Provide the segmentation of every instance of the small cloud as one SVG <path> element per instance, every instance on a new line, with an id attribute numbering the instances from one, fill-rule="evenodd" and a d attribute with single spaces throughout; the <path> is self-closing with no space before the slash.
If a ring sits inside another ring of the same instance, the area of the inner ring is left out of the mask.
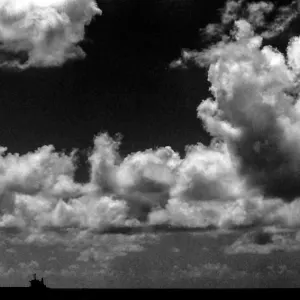
<path id="1" fill-rule="evenodd" d="M 25 273 L 26 274 L 30 273 L 28 274 L 35 273 L 39 268 L 39 263 L 36 261 L 32 260 L 32 261 L 26 263 L 24 262 L 19 263 L 19 269 L 20 271 Z"/>
<path id="2" fill-rule="evenodd" d="M 293 231 L 282 231 L 276 232 L 272 231 L 268 231 L 268 229 L 263 229 L 265 230 L 254 231 L 246 233 L 242 236 L 230 246 L 225 248 L 225 253 L 230 254 L 248 253 L 261 254 L 269 254 L 273 252 L 280 251 L 289 252 L 296 251 L 300 251 L 300 242 L 298 239 L 298 234 Z"/>
<path id="3" fill-rule="evenodd" d="M 54 276 L 58 274 L 58 272 L 53 269 L 47 269 L 49 270 L 45 270 L 44 269 L 43 274 L 46 278 L 52 276 Z"/>
<path id="4" fill-rule="evenodd" d="M 171 252 L 175 253 L 179 253 L 180 251 L 180 249 L 176 247 L 172 247 L 171 250 Z"/>
<path id="5" fill-rule="evenodd" d="M 179 268 L 179 266 L 175 266 L 173 271 L 173 275 L 172 275 L 174 279 L 178 278 L 178 276 L 186 278 L 186 277 L 191 278 L 205 278 L 222 279 L 226 278 L 227 279 L 234 279 L 242 277 L 247 275 L 248 274 L 244 271 L 234 270 L 227 265 L 226 264 L 216 263 L 207 263 L 201 266 L 196 266 L 189 264 L 184 268 Z"/>
<path id="6" fill-rule="evenodd" d="M 78 255 L 77 261 L 90 262 L 97 263 L 108 262 L 119 256 L 125 256 L 131 252 L 140 252 L 144 250 L 144 242 L 142 238 L 139 242 L 139 238 L 133 238 L 129 236 L 126 238 L 125 236 L 115 239 L 112 236 L 111 239 L 107 236 L 106 238 L 95 240 L 94 238 L 93 246 L 87 246 L 81 251 L 79 257 Z"/>
<path id="7" fill-rule="evenodd" d="M 57 259 L 58 258 L 52 256 L 48 258 L 48 261 L 56 261 Z"/>
<path id="8" fill-rule="evenodd" d="M 285 276 L 295 275 L 299 272 L 293 271 L 295 270 L 290 270 L 286 265 L 282 265 L 283 264 L 279 265 L 271 265 L 267 267 L 267 271 L 268 275 L 275 276 L 280 276 L 284 275 Z"/>
<path id="9" fill-rule="evenodd" d="M 19 243 L 24 244 L 24 243 L 27 244 L 46 245 L 50 245 L 65 244 L 66 241 L 64 241 L 63 236 L 55 232 L 32 232 L 26 237 L 24 241 L 19 241 Z"/>
<path id="10" fill-rule="evenodd" d="M 61 270 L 60 273 L 62 276 L 67 277 L 74 277 L 80 275 L 80 269 L 78 265 L 73 264 L 71 265 L 66 268 Z"/>
<path id="11" fill-rule="evenodd" d="M 12 248 L 8 248 L 7 250 L 6 248 L 6 252 L 12 254 L 16 254 L 16 250 Z"/>
<path id="12" fill-rule="evenodd" d="M 7 277 L 11 276 L 15 274 L 15 269 L 11 267 L 9 268 L 5 267 L 4 265 L 0 264 L 0 277 Z"/>
<path id="13" fill-rule="evenodd" d="M 204 37 L 208 40 L 215 42 L 219 40 L 226 42 L 230 40 L 232 25 L 238 20 L 246 20 L 258 34 L 267 39 L 276 37 L 289 28 L 293 21 L 297 18 L 298 14 L 296 7 L 296 1 L 286 6 L 276 6 L 272 3 L 263 1 L 257 2 L 247 2 L 243 0 L 237 1 L 228 0 L 221 12 L 221 22 L 219 23 L 209 24 L 204 28 L 200 30 Z"/>
<path id="14" fill-rule="evenodd" d="M 37 270 L 38 272 L 40 267 L 38 262 L 33 260 L 29 262 L 20 262 L 17 266 L 13 267 L 9 267 L 4 265 L 0 265 L 0 277 L 19 276 L 26 278 L 30 275 L 37 272 Z"/>

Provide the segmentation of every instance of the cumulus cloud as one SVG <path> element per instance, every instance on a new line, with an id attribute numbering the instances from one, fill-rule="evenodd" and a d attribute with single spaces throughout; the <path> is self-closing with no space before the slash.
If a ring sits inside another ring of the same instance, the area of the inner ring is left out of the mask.
<path id="1" fill-rule="evenodd" d="M 236 283 L 242 284 L 240 280 L 248 276 L 248 274 L 246 271 L 236 270 L 232 268 L 225 264 L 217 263 L 207 263 L 200 266 L 197 266 L 189 264 L 183 267 L 181 266 L 175 265 L 172 271 L 171 276 L 172 280 L 176 281 L 181 277 L 181 282 L 177 284 L 182 285 L 182 280 L 187 278 L 191 281 L 195 281 L 202 287 L 209 287 L 209 288 L 221 286 L 223 285 L 228 287 L 228 281 L 232 280 Z"/>
<path id="2" fill-rule="evenodd" d="M 19 264 L 20 269 L 25 272 L 25 274 L 29 275 L 35 272 L 39 267 L 39 263 L 36 261 L 33 260 L 27 263 L 22 262 L 20 263 Z"/>
<path id="3" fill-rule="evenodd" d="M 299 251 L 300 247 L 299 233 L 298 231 L 278 230 L 273 231 L 271 226 L 270 228 L 266 227 L 266 228 L 248 232 L 243 235 L 236 240 L 233 244 L 225 248 L 225 253 L 230 254 L 248 253 L 263 254 L 269 254 L 273 252 L 280 251 L 288 252 Z"/>
<path id="4" fill-rule="evenodd" d="M 213 100 L 209 99 L 203 102 L 198 109 L 198 115 L 204 122 L 209 132 L 216 135 L 216 128 L 224 139 L 234 155 L 240 161 L 239 170 L 246 177 L 251 185 L 260 189 L 264 195 L 272 197 L 280 197 L 290 201 L 299 195 L 298 182 L 299 165 L 298 156 L 299 151 L 298 134 L 299 115 L 298 110 L 298 97 L 293 97 L 286 93 L 286 89 L 293 87 L 295 83 L 297 67 L 293 67 L 294 61 L 289 54 L 286 61 L 283 55 L 270 47 L 260 48 L 261 42 L 246 29 L 246 37 L 244 30 L 247 23 L 243 22 L 235 23 L 241 30 L 243 37 L 235 42 L 213 50 L 211 58 L 215 60 L 210 66 L 209 75 L 216 104 L 212 112 L 206 110 L 207 105 L 213 106 Z M 298 46 L 296 40 L 289 44 L 290 53 L 295 53 L 293 49 Z M 223 130 L 228 123 L 240 133 L 236 134 L 231 129 Z"/>
<path id="5" fill-rule="evenodd" d="M 53 66 L 58 66 L 70 59 L 84 58 L 85 54 L 78 44 L 84 39 L 85 30 L 85 26 L 89 24 L 94 16 L 101 14 L 101 10 L 97 6 L 96 1 L 92 0 L 26 0 L 22 1 L 10 0 L 0 0 L 0 57 L 2 66 L 25 68 L 32 66 L 38 67 Z"/>
<path id="6" fill-rule="evenodd" d="M 5 148 L 2 148 L 0 162 L 0 183 L 2 192 L 8 191 L 28 195 L 35 195 L 41 192 L 57 197 L 71 197 L 80 192 L 80 185 L 75 183 L 72 178 L 75 170 L 74 159 L 74 151 L 69 156 L 64 154 L 54 152 L 54 146 L 44 146 L 33 153 L 29 153 L 21 156 L 18 154 L 8 154 L 4 157 Z"/>
<path id="7" fill-rule="evenodd" d="M 7 169 L 3 174 L 2 214 L 0 220 L 0 228 L 7 230 L 17 229 L 25 234 L 23 242 L 27 243 L 50 244 L 61 243 L 64 232 L 75 229 L 104 232 L 113 227 L 119 228 L 128 227 L 166 225 L 178 227 L 199 228 L 233 228 L 243 226 L 277 224 L 281 226 L 298 227 L 299 200 L 287 204 L 281 199 L 266 199 L 256 190 L 250 187 L 239 173 L 239 168 L 225 144 L 216 142 L 209 147 L 198 145 L 189 148 L 184 159 L 167 147 L 135 153 L 122 160 L 112 146 L 115 142 L 106 135 L 96 137 L 96 145 L 90 155 L 91 171 L 91 180 L 86 185 L 74 183 L 73 178 L 74 166 L 72 157 L 56 153 L 39 151 L 22 156 L 10 154 L 7 157 L 3 156 L 3 164 Z M 61 177 L 62 172 L 74 188 L 58 193 L 55 188 Z M 146 220 L 140 217 L 146 215 Z"/>
<path id="8" fill-rule="evenodd" d="M 12 248 L 8 248 L 7 250 L 6 248 L 6 252 L 12 254 L 16 254 L 16 250 Z"/>
<path id="9" fill-rule="evenodd" d="M 269 277 L 270 275 L 273 276 L 290 276 L 295 278 L 296 274 L 297 276 L 297 272 L 298 271 L 289 269 L 286 265 L 281 264 L 279 265 L 271 265 L 267 267 Z"/>
<path id="10" fill-rule="evenodd" d="M 140 252 L 144 251 L 146 247 L 155 243 L 159 240 L 158 237 L 150 234 L 130 235 L 128 236 L 120 234 L 114 235 L 105 234 L 101 235 L 95 235 L 91 233 L 87 233 L 82 235 L 69 243 L 67 250 L 68 251 L 77 255 L 76 262 L 79 264 L 89 264 L 94 270 L 90 273 L 97 272 L 98 275 L 104 272 L 107 274 L 112 272 L 111 263 L 118 257 L 123 257 L 132 252 Z M 79 274 L 83 272 L 82 267 L 78 272 Z M 68 271 L 74 272 L 74 269 Z"/>
<path id="11" fill-rule="evenodd" d="M 64 277 L 74 277 L 78 276 L 79 266 L 75 264 L 73 264 L 64 269 L 62 269 L 59 275 L 63 276 Z M 57 272 L 53 272 L 54 274 Z M 49 275 L 51 275 L 50 273 Z"/>
<path id="12" fill-rule="evenodd" d="M 272 2 L 262 1 L 254 2 L 250 2 L 243 0 L 228 0 L 220 11 L 220 23 L 211 23 L 200 29 L 200 33 L 204 42 L 208 45 L 211 50 L 216 49 L 216 45 L 223 46 L 230 42 L 235 41 L 237 36 L 242 32 L 235 26 L 236 22 L 244 22 L 245 25 L 259 36 L 263 44 L 274 43 L 281 46 L 283 42 L 287 42 L 294 36 L 300 34 L 299 29 L 299 1 L 293 1 L 288 5 L 276 5 Z M 180 58 L 171 62 L 170 67 L 182 69 L 199 67 L 200 66 L 206 66 L 210 61 L 210 55 L 207 56 L 207 51 L 200 51 L 188 49 L 183 49 Z"/>
<path id="13" fill-rule="evenodd" d="M 198 115 L 211 135 L 223 140 L 224 145 L 236 162 L 235 166 L 240 177 L 246 179 L 248 186 L 258 190 L 264 197 L 279 198 L 289 201 L 295 200 L 300 192 L 298 185 L 299 161 L 299 145 L 298 141 L 299 123 L 299 86 L 298 82 L 299 74 L 298 52 L 299 44 L 297 37 L 291 39 L 288 46 L 286 56 L 270 46 L 263 46 L 263 41 L 267 36 L 266 31 L 258 31 L 259 27 L 270 26 L 278 33 L 277 27 L 269 24 L 264 16 L 276 9 L 281 11 L 280 19 L 288 19 L 281 17 L 284 11 L 290 18 L 294 18 L 298 11 L 294 13 L 290 10 L 296 3 L 288 7 L 275 8 L 273 4 L 263 2 L 247 4 L 243 1 L 228 1 L 224 10 L 220 26 L 227 25 L 231 28 L 229 38 L 218 42 L 202 52 L 184 52 L 182 63 L 192 61 L 199 66 L 208 65 L 208 79 L 211 84 L 211 91 L 214 98 L 210 98 L 202 102 L 198 108 Z M 245 9 L 248 13 L 247 18 L 242 13 Z"/>
<path id="14" fill-rule="evenodd" d="M 21 156 L 18 154 L 8 154 L 4 157 L 5 148 L 2 148 L 0 160 L 0 207 L 2 214 L 0 225 L 7 227 L 18 226 L 22 227 L 28 220 L 39 216 L 41 218 L 43 214 L 54 208 L 59 199 L 66 199 L 78 196 L 81 192 L 82 185 L 74 182 L 73 178 L 75 169 L 74 160 L 74 152 L 69 155 L 54 152 L 53 146 L 44 146 L 33 153 L 29 153 Z"/>
<path id="15" fill-rule="evenodd" d="M 103 194 L 112 195 L 117 198 L 125 200 L 135 215 L 134 209 L 138 209 L 138 214 L 141 215 L 143 211 L 147 214 L 152 207 L 159 206 L 164 207 L 170 196 L 170 189 L 175 185 L 176 168 L 180 162 L 179 155 L 173 151 L 170 147 L 160 148 L 156 150 L 149 149 L 143 152 L 137 152 L 128 156 L 122 161 L 117 152 L 120 144 L 120 140 L 114 140 L 106 134 L 102 134 L 95 138 L 95 147 L 89 158 L 91 165 L 91 182 L 92 190 L 97 191 Z"/>
<path id="16" fill-rule="evenodd" d="M 15 275 L 20 276 L 25 278 L 29 276 L 33 273 L 37 272 L 39 269 L 39 264 L 37 261 L 31 260 L 33 261 L 25 262 L 21 262 L 15 267 L 4 266 L 0 266 L 0 276 L 2 277 L 17 276 Z"/>
<path id="17" fill-rule="evenodd" d="M 0 275 L 2 278 L 9 277 L 13 275 L 14 275 L 15 271 L 13 268 L 6 268 L 5 266 L 1 265 L 0 266 Z"/>
<path id="18" fill-rule="evenodd" d="M 174 198 L 170 200 L 165 210 L 159 210 L 151 212 L 149 216 L 149 224 L 169 224 L 173 226 L 192 228 L 211 228 L 234 229 L 234 228 L 274 224 L 281 225 L 290 218 L 288 214 L 282 215 L 281 210 L 282 212 L 283 207 L 290 206 L 285 204 L 280 200 L 277 201 L 254 197 L 255 198 L 243 199 L 238 199 L 234 201 L 222 201 L 222 199 L 215 201 L 196 201 L 188 202 Z M 291 223 L 286 226 L 292 226 Z"/>
<path id="19" fill-rule="evenodd" d="M 237 173 L 237 165 L 225 144 L 212 143 L 211 147 L 206 147 L 200 144 L 196 146 L 189 147 L 184 160 L 183 160 L 178 168 L 178 177 L 177 184 L 172 191 L 172 196 L 182 199 L 189 200 L 203 200 L 201 201 L 217 200 L 221 198 L 225 201 L 226 200 L 236 199 L 242 195 L 244 190 L 243 180 L 241 180 Z"/>
<path id="20" fill-rule="evenodd" d="M 250 2 L 243 0 L 228 0 L 221 12 L 221 23 L 211 23 L 201 30 L 202 35 L 209 41 L 215 42 L 219 40 L 226 42 L 230 40 L 232 36 L 232 26 L 234 22 L 241 19 L 246 20 L 257 33 L 264 38 L 269 39 L 276 37 L 291 27 L 292 22 L 296 20 L 298 16 L 298 1 L 292 1 L 289 5 L 281 6 L 277 6 L 272 2 L 259 1 L 257 2 Z"/>
<path id="21" fill-rule="evenodd" d="M 193 228 L 231 228 L 261 225 L 273 225 L 285 227 L 298 227 L 300 213 L 298 175 L 300 171 L 299 111 L 299 75 L 300 71 L 299 48 L 299 37 L 291 38 L 285 54 L 269 46 L 263 46 L 264 34 L 255 32 L 261 27 L 268 28 L 267 14 L 279 10 L 272 4 L 262 2 L 245 6 L 248 12 L 247 18 L 238 19 L 240 6 L 245 4 L 230 1 L 222 18 L 222 23 L 231 24 L 230 39 L 220 41 L 201 52 L 185 53 L 187 61 L 193 61 L 194 66 L 204 65 L 208 66 L 208 76 L 212 97 L 201 102 L 197 110 L 198 116 L 213 139 L 209 147 L 201 144 L 187 146 L 186 154 L 182 157 L 168 146 L 136 152 L 124 157 L 120 156 L 121 137 L 112 138 L 107 132 L 94 137 L 94 146 L 87 157 L 90 167 L 90 181 L 84 184 L 75 182 L 74 175 L 76 168 L 76 150 L 68 154 L 55 152 L 54 146 L 44 146 L 26 155 L 6 154 L 6 148 L 1 148 L 0 167 L 0 228 L 7 230 L 17 229 L 26 233 L 25 242 L 48 243 L 60 242 L 58 235 L 75 228 L 103 233 L 111 228 L 139 227 L 143 229 L 162 225 Z M 78 5 L 78 14 L 82 7 Z M 74 8 L 70 3 L 69 9 Z"/>
<path id="22" fill-rule="evenodd" d="M 77 259 L 78 261 L 98 263 L 103 263 L 103 261 L 113 260 L 112 259 L 117 256 L 124 256 L 126 255 L 126 251 L 129 252 L 140 252 L 144 250 L 144 249 L 141 245 L 137 244 L 126 244 L 126 243 L 120 246 L 120 245 L 114 249 L 109 249 L 109 254 L 105 249 L 101 249 L 103 245 L 100 245 L 89 248 L 82 251 Z M 106 248 L 107 244 L 105 247 Z"/>
<path id="23" fill-rule="evenodd" d="M 102 231 L 111 226 L 132 226 L 139 223 L 136 219 L 128 219 L 127 214 L 128 209 L 124 201 L 114 200 L 109 197 L 89 197 L 87 196 L 71 200 L 67 203 L 61 199 L 57 199 L 53 204 L 48 198 L 42 198 L 39 196 L 32 196 L 16 195 L 17 199 L 15 204 L 15 208 L 12 213 L 5 213 L 2 217 L 0 224 L 2 228 L 16 227 L 21 229 L 25 227 L 30 229 L 31 234 L 28 237 L 29 240 L 36 240 L 42 242 L 45 238 L 49 243 L 48 239 L 52 240 L 51 234 L 48 233 L 55 230 L 58 234 L 62 230 L 70 228 L 91 229 Z M 53 238 L 56 240 L 56 234 Z"/>

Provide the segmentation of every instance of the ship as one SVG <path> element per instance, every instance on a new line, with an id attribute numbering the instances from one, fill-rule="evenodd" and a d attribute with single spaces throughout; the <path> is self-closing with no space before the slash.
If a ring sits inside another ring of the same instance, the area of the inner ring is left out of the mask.
<path id="1" fill-rule="evenodd" d="M 36 274 L 33 274 L 33 279 L 29 281 L 30 283 L 30 287 L 33 288 L 43 288 L 41 289 L 47 288 L 47 287 L 44 282 L 44 280 L 42 277 L 41 280 L 37 279 Z"/>

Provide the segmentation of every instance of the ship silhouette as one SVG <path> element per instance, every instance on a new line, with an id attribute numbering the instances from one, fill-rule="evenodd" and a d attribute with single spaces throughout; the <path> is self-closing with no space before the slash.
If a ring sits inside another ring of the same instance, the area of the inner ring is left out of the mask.
<path id="1" fill-rule="evenodd" d="M 33 274 L 33 279 L 29 281 L 30 283 L 30 288 L 43 288 L 41 289 L 47 288 L 47 287 L 44 282 L 44 280 L 42 277 L 41 280 L 39 280 L 36 278 L 36 274 Z"/>

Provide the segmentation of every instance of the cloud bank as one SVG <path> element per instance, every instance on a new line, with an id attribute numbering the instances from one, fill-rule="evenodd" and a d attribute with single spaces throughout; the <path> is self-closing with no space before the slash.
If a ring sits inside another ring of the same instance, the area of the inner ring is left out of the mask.
<path id="1" fill-rule="evenodd" d="M 120 137 L 112 138 L 106 132 L 94 137 L 94 147 L 87 158 L 90 165 L 90 180 L 86 183 L 75 182 L 74 175 L 76 168 L 76 150 L 69 154 L 56 152 L 53 146 L 44 146 L 34 152 L 23 155 L 15 154 L 5 154 L 6 148 L 1 148 L 0 167 L 0 227 L 7 231 L 18 230 L 24 233 L 26 242 L 50 242 L 55 239 L 52 234 L 75 228 L 103 232 L 110 228 L 139 227 L 144 229 L 162 225 L 193 228 L 231 228 L 262 225 L 272 225 L 293 228 L 300 226 L 300 189 L 298 184 L 300 169 L 300 132 L 299 79 L 300 63 L 299 54 L 300 37 L 293 37 L 288 44 L 286 54 L 263 44 L 265 34 L 256 34 L 258 26 L 269 28 L 265 15 L 275 9 L 273 5 L 263 2 L 247 5 L 247 19 L 239 19 L 231 0 L 222 17 L 223 23 L 229 19 L 233 26 L 229 39 L 223 39 L 201 52 L 185 52 L 184 60 L 193 62 L 194 66 L 207 66 L 212 97 L 201 102 L 197 110 L 198 116 L 213 139 L 209 147 L 201 144 L 187 146 L 184 158 L 168 146 L 136 152 L 124 158 L 119 155 Z M 74 22 L 83 25 L 82 8 L 87 9 L 86 16 L 91 16 L 91 9 L 95 9 L 93 2 L 63 2 L 44 5 L 60 13 L 62 8 Z M 12 8 L 22 11 L 26 5 Z M 290 10 L 281 8 L 281 12 Z"/>
<path id="2" fill-rule="evenodd" d="M 97 6 L 96 1 L 92 0 L 24 0 L 20 1 L 14 0 L 0 0 L 0 62 L 2 67 L 17 67 L 17 68 L 58 66 L 71 59 L 83 58 L 86 55 L 78 44 L 84 39 L 85 30 L 85 26 L 89 24 L 95 15 L 101 15 L 101 11 Z"/>

